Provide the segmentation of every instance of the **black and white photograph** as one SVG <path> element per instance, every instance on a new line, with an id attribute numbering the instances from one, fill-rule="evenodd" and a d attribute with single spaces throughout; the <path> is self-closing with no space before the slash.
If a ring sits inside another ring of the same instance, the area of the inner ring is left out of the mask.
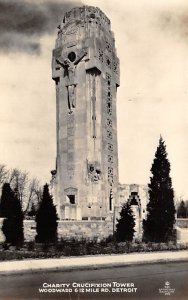
<path id="1" fill-rule="evenodd" d="M 188 298 L 188 178 L 187 174 L 188 158 L 188 2 L 184 0 L 74 0 L 0 0 L 0 186 L 0 300 L 15 300 L 19 299 L 34 300 L 42 299 L 91 300 L 129 299 L 136 300 L 184 300 Z"/>

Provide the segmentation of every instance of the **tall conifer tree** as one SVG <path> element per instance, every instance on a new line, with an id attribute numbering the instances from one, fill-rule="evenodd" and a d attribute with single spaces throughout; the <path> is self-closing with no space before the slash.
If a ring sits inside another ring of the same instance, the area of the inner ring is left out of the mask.
<path id="1" fill-rule="evenodd" d="M 146 220 L 143 221 L 144 236 L 144 240 L 148 241 L 159 242 L 165 242 L 169 240 L 172 236 L 174 223 L 175 223 L 175 215 L 174 196 L 174 192 L 172 187 L 172 183 L 170 175 L 170 164 L 167 157 L 166 147 L 162 137 L 160 137 L 159 144 L 156 151 L 154 160 L 151 169 L 152 176 L 150 177 L 149 190 L 149 201 L 147 205 L 147 215 Z"/>
<path id="2" fill-rule="evenodd" d="M 135 226 L 135 222 L 132 210 L 130 205 L 127 201 L 122 207 L 122 209 L 120 213 L 120 218 L 116 221 L 118 221 L 116 225 L 116 230 L 115 235 L 116 239 L 118 242 L 131 241 L 133 240 L 134 232 L 135 232 L 134 228 Z"/>
<path id="3" fill-rule="evenodd" d="M 9 183 L 5 183 L 3 186 L 1 199 L 0 208 L 0 216 L 4 218 L 5 218 L 3 223 L 2 230 L 6 238 L 6 242 L 11 244 L 14 245 L 18 245 L 22 244 L 24 238 L 23 233 L 23 214 L 20 202 L 16 195 L 12 190 Z"/>
<path id="4" fill-rule="evenodd" d="M 5 218 L 3 217 L 7 217 L 10 213 L 11 214 L 12 205 L 13 197 L 14 196 L 13 193 L 12 189 L 10 188 L 10 184 L 5 182 L 2 188 L 2 192 L 0 204 L 0 217 Z"/>
<path id="5" fill-rule="evenodd" d="M 56 208 L 53 203 L 52 197 L 49 193 L 48 184 L 44 185 L 44 186 L 42 198 L 39 208 L 36 215 L 36 225 L 37 233 L 36 240 L 39 242 L 52 242 L 56 241 L 57 237 L 57 219 L 58 219 L 57 215 Z"/>

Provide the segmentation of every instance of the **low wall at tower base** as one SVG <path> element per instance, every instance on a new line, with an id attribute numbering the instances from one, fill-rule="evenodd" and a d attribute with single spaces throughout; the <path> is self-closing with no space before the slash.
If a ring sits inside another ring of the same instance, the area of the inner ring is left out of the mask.
<path id="1" fill-rule="evenodd" d="M 98 239 L 100 240 L 107 237 L 112 234 L 113 234 L 113 222 L 111 221 L 58 221 L 58 237 L 59 239 L 64 238 L 73 238 L 80 239 L 84 238 L 89 239 Z M 34 220 L 25 220 L 24 223 L 24 236 L 26 241 L 32 241 L 35 239 L 36 233 L 36 224 Z"/>
<path id="2" fill-rule="evenodd" d="M 84 238 L 89 239 L 94 239 L 101 240 L 113 234 L 113 221 L 109 220 L 110 221 L 95 220 L 91 221 L 72 221 L 64 220 L 62 221 L 58 221 L 58 239 L 65 238 L 73 238 L 80 239 Z M 36 222 L 33 220 L 24 220 L 24 235 L 25 241 L 33 241 L 35 240 L 36 232 Z M 3 218 L 0 218 L 0 242 L 4 242 L 5 241 L 5 237 L 2 231 Z M 135 234 L 135 238 L 141 240 L 141 232 L 140 234 L 139 232 Z"/>
<path id="3" fill-rule="evenodd" d="M 188 218 L 177 218 L 176 221 L 176 228 L 177 242 L 182 243 L 187 243 L 188 241 Z"/>
<path id="4" fill-rule="evenodd" d="M 59 221 L 58 224 L 58 234 L 60 238 L 63 237 L 75 237 L 79 239 L 84 238 L 97 238 L 102 239 L 109 236 L 109 235 L 113 234 L 113 222 L 111 221 Z"/>
<path id="5" fill-rule="evenodd" d="M 177 242 L 182 243 L 188 243 L 188 228 L 184 228 L 176 227 L 177 238 Z"/>
<path id="6" fill-rule="evenodd" d="M 175 225 L 180 228 L 188 228 L 188 218 L 177 218 L 176 220 L 176 224 Z"/>

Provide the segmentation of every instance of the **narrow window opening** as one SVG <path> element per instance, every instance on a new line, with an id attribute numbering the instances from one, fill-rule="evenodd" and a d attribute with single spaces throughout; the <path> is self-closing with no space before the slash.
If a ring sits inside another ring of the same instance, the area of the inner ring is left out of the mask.
<path id="1" fill-rule="evenodd" d="M 112 211 L 112 200 L 110 196 L 109 201 L 109 210 Z"/>
<path id="2" fill-rule="evenodd" d="M 112 189 L 110 190 L 109 201 L 109 210 L 112 211 L 112 202 L 113 196 Z"/>
<path id="3" fill-rule="evenodd" d="M 70 204 L 75 204 L 75 195 L 67 195 L 67 196 L 69 199 Z"/>

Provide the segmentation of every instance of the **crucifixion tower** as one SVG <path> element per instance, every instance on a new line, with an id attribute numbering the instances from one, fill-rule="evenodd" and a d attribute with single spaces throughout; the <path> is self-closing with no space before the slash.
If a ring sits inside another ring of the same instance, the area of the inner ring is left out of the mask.
<path id="1" fill-rule="evenodd" d="M 119 85 L 119 61 L 116 54 L 114 36 L 110 27 L 110 21 L 99 8 L 88 6 L 77 7 L 66 13 L 62 22 L 58 28 L 58 35 L 53 53 L 52 66 L 53 78 L 56 84 L 57 138 L 57 149 L 56 170 L 52 172 L 54 185 L 54 196 L 60 219 L 79 220 L 85 220 L 104 219 L 112 215 L 116 204 L 118 183 L 118 159 L 117 136 L 116 99 L 117 88 Z"/>

